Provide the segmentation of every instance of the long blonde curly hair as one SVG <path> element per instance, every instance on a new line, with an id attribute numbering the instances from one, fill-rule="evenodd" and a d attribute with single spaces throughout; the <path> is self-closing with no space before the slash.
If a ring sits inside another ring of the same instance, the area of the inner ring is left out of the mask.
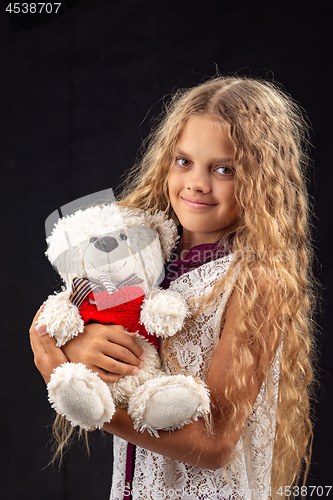
<path id="1" fill-rule="evenodd" d="M 166 105 L 159 122 L 148 138 L 144 151 L 134 167 L 124 174 L 125 179 L 118 203 L 152 211 L 158 209 L 163 210 L 178 223 L 168 195 L 168 174 L 174 159 L 174 148 L 186 122 L 192 115 L 203 114 L 217 118 L 227 130 L 235 152 L 235 195 L 239 208 L 238 224 L 224 235 L 224 240 L 233 232 L 233 251 L 235 255 L 226 276 L 217 283 L 212 295 L 220 292 L 236 270 L 238 278 L 233 290 L 242 312 L 234 334 L 233 357 L 234 368 L 227 383 L 226 397 L 230 404 L 231 410 L 226 423 L 226 434 L 236 423 L 243 426 L 250 410 L 244 375 L 253 364 L 253 346 L 272 361 L 278 348 L 280 353 L 280 371 L 278 405 L 271 484 L 273 498 L 288 498 L 286 487 L 304 483 L 309 469 L 312 443 L 311 402 L 313 396 L 315 344 L 314 340 L 315 326 L 314 315 L 318 302 L 318 283 L 313 274 L 314 253 L 312 245 L 310 217 L 312 210 L 307 190 L 308 148 L 308 130 L 306 120 L 297 104 L 276 85 L 269 82 L 239 77 L 216 77 L 193 88 L 177 91 Z M 270 376 L 270 366 L 260 366 L 263 376 Z M 264 333 L 269 318 L 269 343 Z M 261 286 L 263 282 L 267 285 L 263 296 Z M 239 415 L 245 416 L 240 423 Z"/>

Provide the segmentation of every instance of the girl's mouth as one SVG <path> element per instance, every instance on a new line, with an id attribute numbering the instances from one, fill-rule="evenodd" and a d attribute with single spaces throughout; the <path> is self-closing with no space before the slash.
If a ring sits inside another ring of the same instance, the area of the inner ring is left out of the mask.
<path id="1" fill-rule="evenodd" d="M 181 197 L 181 198 L 186 205 L 191 208 L 196 208 L 200 209 L 205 208 L 209 208 L 217 205 L 216 204 L 210 203 L 209 203 L 199 200 L 194 200 L 188 199 Z"/>

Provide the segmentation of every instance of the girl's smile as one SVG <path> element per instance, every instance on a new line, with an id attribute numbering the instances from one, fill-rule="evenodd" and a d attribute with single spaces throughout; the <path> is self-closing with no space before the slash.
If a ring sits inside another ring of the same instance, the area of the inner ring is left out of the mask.
<path id="1" fill-rule="evenodd" d="M 198 244 L 215 242 L 237 221 L 238 207 L 234 196 L 235 182 L 235 170 L 233 164 L 233 156 L 234 152 L 226 130 L 217 119 L 209 115 L 194 115 L 187 121 L 180 137 L 175 146 L 174 161 L 169 173 L 168 186 L 171 204 L 183 228 L 182 249 L 188 249 Z"/>
<path id="2" fill-rule="evenodd" d="M 201 209 L 206 207 L 208 208 L 216 205 L 216 204 L 205 202 L 199 199 L 193 199 L 181 197 L 186 205 L 190 207 L 191 208 Z"/>

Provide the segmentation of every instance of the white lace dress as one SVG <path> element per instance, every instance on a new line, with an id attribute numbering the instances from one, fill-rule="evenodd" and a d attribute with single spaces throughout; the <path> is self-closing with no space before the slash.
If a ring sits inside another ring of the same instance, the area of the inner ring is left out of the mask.
<path id="1" fill-rule="evenodd" d="M 217 470 L 202 469 L 173 460 L 141 448 L 137 446 L 132 492 L 132 500 L 205 500 L 252 500 L 269 498 L 270 475 L 275 429 L 275 414 L 278 388 L 279 368 L 278 356 L 272 366 L 273 384 L 273 406 L 268 404 L 266 380 L 263 384 L 245 428 L 236 446 L 237 459 L 232 468 L 225 467 Z M 231 284 L 214 304 L 200 314 L 190 328 L 185 327 L 170 346 L 171 355 L 178 360 L 179 365 L 196 377 L 206 380 L 211 361 L 219 340 L 219 324 L 232 288 Z M 211 291 L 217 279 L 226 272 L 233 257 L 232 253 L 221 258 L 207 263 L 179 277 L 170 284 L 170 289 L 179 291 L 188 299 L 203 296 Z M 125 483 L 125 475 L 127 442 L 114 435 L 114 460 L 112 486 L 110 500 L 122 500 L 128 498 L 129 490 Z"/>

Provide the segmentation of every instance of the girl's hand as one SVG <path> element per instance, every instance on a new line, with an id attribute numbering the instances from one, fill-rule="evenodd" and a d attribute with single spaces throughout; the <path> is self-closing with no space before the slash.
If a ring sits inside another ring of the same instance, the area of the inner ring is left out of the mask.
<path id="1" fill-rule="evenodd" d="M 70 362 L 82 363 L 88 368 L 97 373 L 104 382 L 108 383 L 117 381 L 124 375 L 132 375 L 137 373 L 139 369 L 143 367 L 144 352 L 136 341 L 136 334 L 128 332 L 121 325 L 105 325 L 96 323 L 92 323 L 85 326 L 84 332 L 75 337 L 61 348 Z"/>
<path id="2" fill-rule="evenodd" d="M 61 349 L 56 346 L 56 340 L 48 335 L 45 325 L 40 325 L 37 332 L 36 328 L 36 324 L 39 316 L 42 311 L 43 307 L 41 307 L 36 314 L 34 318 L 29 331 L 30 335 L 30 341 L 34 356 L 35 365 L 42 375 L 46 384 L 48 384 L 53 370 L 62 364 L 68 361 L 67 357 Z"/>

